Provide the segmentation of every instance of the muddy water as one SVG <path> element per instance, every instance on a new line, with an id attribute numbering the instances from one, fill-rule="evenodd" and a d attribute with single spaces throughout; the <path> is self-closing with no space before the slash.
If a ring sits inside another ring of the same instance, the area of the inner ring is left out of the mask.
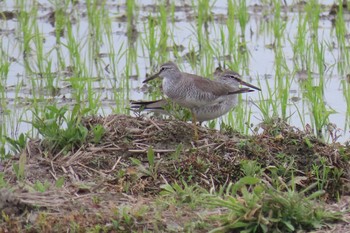
<path id="1" fill-rule="evenodd" d="M 155 71 L 150 65 L 149 52 L 144 44 L 148 34 L 147 16 L 158 16 L 154 1 L 137 1 L 133 17 L 134 33 L 131 37 L 126 33 L 128 28 L 125 1 L 107 1 L 104 6 L 105 12 L 99 20 L 110 19 L 111 31 L 104 30 L 105 23 L 101 24 L 102 42 L 98 44 L 97 50 L 92 52 L 91 48 L 96 36 L 92 34 L 94 30 L 89 23 L 87 7 L 82 0 L 68 7 L 67 17 L 71 19 L 73 35 L 79 46 L 79 55 L 85 69 L 84 78 L 92 78 L 95 97 L 101 100 L 101 114 L 108 114 L 116 111 L 116 104 L 127 107 L 129 99 L 151 99 L 142 82 L 146 74 Z M 34 98 L 41 98 L 41 104 L 56 102 L 62 105 L 74 105 L 76 101 L 70 79 L 75 77 L 69 70 L 75 64 L 70 57 L 71 53 L 67 47 L 69 41 L 66 34 L 61 37 L 61 45 L 57 45 L 55 35 L 55 26 L 50 18 L 56 6 L 48 1 L 38 1 L 32 23 L 43 38 L 44 65 L 54 77 L 54 85 L 58 91 L 54 93 L 47 91 L 45 77 L 38 67 L 37 45 L 31 40 L 30 44 L 31 50 L 29 54 L 23 55 L 23 29 L 18 18 L 0 20 L 1 30 L 2 60 L 10 64 L 8 74 L 1 77 L 6 102 L 2 104 L 2 124 L 7 124 L 8 135 L 15 136 L 19 133 L 30 131 L 30 126 L 21 120 L 31 120 L 30 107 Z M 274 20 L 273 11 L 269 5 L 260 6 L 260 1 L 247 1 L 249 17 L 243 37 L 237 32 L 238 40 L 245 43 L 248 57 L 245 62 L 237 62 L 232 54 L 220 53 L 221 57 L 230 58 L 227 60 L 214 58 L 211 63 L 203 59 L 196 66 L 190 65 L 186 60 L 179 65 L 183 71 L 206 75 L 203 66 L 209 65 L 213 71 L 219 63 L 237 64 L 237 71 L 243 74 L 244 79 L 257 86 L 259 82 L 264 93 L 262 98 L 257 92 L 244 95 L 243 99 L 257 103 L 266 100 L 268 86 L 273 90 L 275 86 L 276 65 L 274 45 L 275 39 L 270 23 Z M 348 138 L 347 105 L 344 97 L 341 83 L 350 72 L 348 67 L 339 65 L 343 53 L 338 46 L 329 11 L 333 1 L 319 1 L 322 5 L 318 34 L 320 43 L 326 47 L 324 57 L 325 73 L 320 76 L 316 65 L 310 67 L 311 77 L 316 84 L 321 77 L 325 80 L 324 104 L 336 112 L 329 117 L 330 122 L 335 123 L 343 135 L 339 140 L 345 142 Z M 309 108 L 300 88 L 300 81 L 305 75 L 305 71 L 295 66 L 292 44 L 297 36 L 297 30 L 299 15 L 306 13 L 296 7 L 290 7 L 297 1 L 285 1 L 289 7 L 282 7 L 281 14 L 285 28 L 282 38 L 282 48 L 288 70 L 283 73 L 291 86 L 289 91 L 287 115 L 291 124 L 301 128 L 311 123 Z M 181 1 L 176 3 L 174 23 L 168 22 L 169 46 L 175 44 L 184 46 L 183 51 L 179 51 L 180 57 L 193 50 L 198 51 L 199 47 L 196 35 L 196 16 L 191 1 Z M 209 23 L 207 36 L 214 49 L 220 48 L 221 38 L 221 30 L 228 36 L 226 23 L 227 13 L 227 1 L 216 1 L 211 10 L 214 20 Z M 20 12 L 19 6 L 12 1 L 1 1 L 0 6 L 1 11 Z M 260 124 L 262 117 L 260 109 L 250 103 L 252 113 L 252 124 Z M 26 1 L 25 11 L 31 12 L 34 2 Z M 65 64 L 63 65 L 55 50 L 58 46 Z M 130 62 L 130 50 L 135 50 L 136 58 Z M 297 113 L 297 108 L 304 117 L 303 123 Z M 177 60 L 170 51 L 168 59 Z M 304 40 L 310 40 L 312 35 L 307 34 Z M 241 30 L 236 19 L 236 31 Z M 349 21 L 346 21 L 347 30 L 349 30 Z M 222 117 L 222 121 L 228 122 L 226 117 Z M 344 21 L 348 15 L 344 11 Z M 127 114 L 128 110 L 119 110 Z M 229 40 L 237 38 L 225 38 Z M 330 48 L 330 44 L 336 45 Z"/>

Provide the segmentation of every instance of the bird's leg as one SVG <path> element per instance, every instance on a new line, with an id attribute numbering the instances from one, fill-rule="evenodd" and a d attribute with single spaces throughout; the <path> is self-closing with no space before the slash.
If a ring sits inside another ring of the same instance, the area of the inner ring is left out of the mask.
<path id="1" fill-rule="evenodd" d="M 197 125 L 196 124 L 197 120 L 196 116 L 192 110 L 191 109 L 192 117 L 192 121 L 194 129 L 194 140 L 197 141 L 198 141 L 199 138 L 198 133 Z"/>

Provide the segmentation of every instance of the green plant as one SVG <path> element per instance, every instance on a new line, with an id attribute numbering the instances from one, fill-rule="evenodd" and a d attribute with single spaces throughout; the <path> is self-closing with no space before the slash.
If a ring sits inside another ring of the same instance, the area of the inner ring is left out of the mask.
<path id="1" fill-rule="evenodd" d="M 95 205 L 99 205 L 101 202 L 102 201 L 100 197 L 98 196 L 94 196 L 92 197 L 92 201 Z"/>
<path id="2" fill-rule="evenodd" d="M 244 36 L 245 34 L 246 25 L 247 25 L 249 18 L 248 9 L 245 0 L 237 0 L 239 1 L 235 1 L 235 5 L 238 10 L 237 15 L 241 30 L 241 35 Z"/>
<path id="3" fill-rule="evenodd" d="M 328 179 L 330 175 L 331 169 L 327 164 L 327 159 L 325 158 L 320 158 L 320 165 L 313 164 L 312 166 L 312 170 L 316 177 L 316 181 L 318 186 L 318 189 L 321 190 L 325 189 L 326 184 L 328 183 Z"/>
<path id="4" fill-rule="evenodd" d="M 177 145 L 175 150 L 172 154 L 171 157 L 176 161 L 178 161 L 180 158 L 181 153 L 183 150 L 183 144 L 181 143 Z"/>
<path id="5" fill-rule="evenodd" d="M 0 189 L 8 186 L 8 184 L 6 180 L 4 178 L 4 173 L 2 172 L 0 172 Z"/>
<path id="6" fill-rule="evenodd" d="M 315 127 L 316 135 L 320 138 L 324 137 L 323 136 L 322 132 L 324 128 L 329 122 L 329 116 L 332 114 L 336 113 L 334 110 L 326 106 L 324 102 L 324 82 L 320 79 L 318 84 L 314 85 L 310 76 L 307 81 L 304 83 L 305 93 L 304 91 L 304 96 L 308 99 L 307 103 L 309 107 L 310 111 L 311 122 L 312 122 L 314 129 Z"/>
<path id="7" fill-rule="evenodd" d="M 34 189 L 39 192 L 43 192 L 47 191 L 50 187 L 50 183 L 47 181 L 46 181 L 43 183 L 39 181 L 36 181 L 34 184 Z"/>
<path id="8" fill-rule="evenodd" d="M 105 132 L 105 128 L 101 125 L 99 124 L 95 126 L 94 127 L 92 130 L 94 138 L 93 137 L 93 142 L 95 143 L 99 143 L 101 140 Z"/>
<path id="9" fill-rule="evenodd" d="M 244 175 L 244 176 L 259 177 L 260 177 L 263 171 L 262 167 L 261 166 L 257 161 L 247 160 L 242 160 L 240 164 L 241 165 L 241 169 Z"/>
<path id="10" fill-rule="evenodd" d="M 63 176 L 59 178 L 58 178 L 55 183 L 55 187 L 59 188 L 63 187 L 65 181 L 65 177 Z"/>
<path id="11" fill-rule="evenodd" d="M 189 185 L 184 181 L 182 181 L 182 185 L 180 185 L 176 182 L 173 184 L 166 183 L 166 184 L 160 186 L 162 190 L 160 193 L 161 196 L 167 198 L 168 201 L 172 203 L 184 204 L 188 205 L 193 208 L 198 204 L 200 204 L 202 200 L 201 195 L 208 193 L 198 185 Z"/>
<path id="12" fill-rule="evenodd" d="M 121 217 L 122 221 L 127 225 L 130 226 L 134 223 L 134 219 L 130 213 L 131 209 L 130 207 L 123 207 L 121 211 Z"/>
<path id="13" fill-rule="evenodd" d="M 328 222 L 332 221 L 339 220 L 342 215 L 338 212 L 330 212 L 325 210 L 320 204 L 316 204 L 314 200 L 322 195 L 325 191 L 317 191 L 307 196 L 306 194 L 316 186 L 316 184 L 311 185 L 300 192 L 295 191 L 294 188 L 287 188 L 285 192 L 262 183 L 260 179 L 249 177 L 244 177 L 235 184 L 230 184 L 227 188 L 227 192 L 225 196 L 213 196 L 209 198 L 208 204 L 221 208 L 224 208 L 228 211 L 222 211 L 220 215 L 213 217 L 222 223 L 222 226 L 215 228 L 210 232 L 225 232 L 231 230 L 242 232 L 294 232 L 298 230 L 307 230 L 319 228 Z"/>
<path id="14" fill-rule="evenodd" d="M 156 180 L 158 176 L 158 172 L 159 166 L 162 160 L 161 159 L 156 162 L 155 160 L 155 156 L 154 151 L 152 147 L 149 147 L 147 151 L 148 166 L 144 166 L 141 162 L 141 161 L 135 158 L 131 158 L 129 159 L 133 162 L 132 163 L 138 166 L 138 170 L 144 175 L 150 176 L 151 177 Z"/>
<path id="15" fill-rule="evenodd" d="M 18 180 L 22 181 L 25 177 L 25 167 L 27 159 L 26 154 L 27 153 L 21 153 L 18 163 L 13 163 L 13 169 L 15 173 Z"/>
<path id="16" fill-rule="evenodd" d="M 86 127 L 81 124 L 81 117 L 89 111 L 89 109 L 80 110 L 79 104 L 75 106 L 69 117 L 65 116 L 68 110 L 68 107 L 64 107 L 60 108 L 54 105 L 50 106 L 46 106 L 43 111 L 43 116 L 40 116 L 40 113 L 33 111 L 34 118 L 32 122 L 30 122 L 33 126 L 42 136 L 47 145 L 49 150 L 53 152 L 62 151 L 60 150 L 68 151 L 76 146 L 80 146 L 86 139 L 88 131 Z"/>
<path id="17" fill-rule="evenodd" d="M 6 142 L 10 144 L 11 149 L 14 153 L 18 153 L 22 151 L 25 147 L 26 146 L 27 136 L 25 134 L 21 133 L 18 138 L 17 140 L 9 137 L 5 136 Z"/>

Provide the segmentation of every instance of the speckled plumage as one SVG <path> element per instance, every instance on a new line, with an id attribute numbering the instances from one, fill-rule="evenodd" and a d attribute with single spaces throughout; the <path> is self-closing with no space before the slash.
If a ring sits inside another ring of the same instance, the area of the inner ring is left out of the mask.
<path id="1" fill-rule="evenodd" d="M 245 91 L 248 92 L 250 88 L 242 88 L 232 87 L 224 83 L 216 81 L 203 78 L 203 77 L 192 74 L 186 73 L 182 73 L 178 68 L 174 62 L 168 62 L 162 65 L 159 72 L 143 82 L 146 82 L 158 76 L 163 78 L 163 90 L 164 94 L 174 101 L 180 105 L 191 109 L 197 107 L 205 106 L 205 105 L 218 103 L 224 101 L 226 96 L 236 94 L 240 89 L 241 93 Z"/>
<path id="2" fill-rule="evenodd" d="M 193 115 L 193 120 L 204 121 L 214 119 L 225 114 L 237 104 L 237 94 L 254 91 L 252 89 L 246 88 L 240 88 L 239 84 L 245 85 L 260 91 L 260 89 L 239 79 L 240 75 L 232 71 L 226 71 L 216 74 L 216 80 L 209 80 L 197 75 L 181 72 L 175 63 L 171 62 L 167 62 L 162 65 L 159 72 L 148 78 L 143 82 L 147 82 L 157 77 L 161 77 L 163 80 L 163 93 L 173 101 L 179 104 L 179 105 L 190 109 Z"/>

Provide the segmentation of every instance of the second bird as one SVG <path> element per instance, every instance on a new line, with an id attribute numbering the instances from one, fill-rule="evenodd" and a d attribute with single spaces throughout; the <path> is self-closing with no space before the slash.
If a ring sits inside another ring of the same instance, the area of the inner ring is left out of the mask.
<path id="1" fill-rule="evenodd" d="M 244 93 L 254 91 L 254 90 L 247 88 L 240 88 L 239 83 L 257 90 L 261 90 L 259 88 L 252 85 L 241 80 L 239 75 L 235 72 L 231 71 L 218 72 L 216 76 L 218 81 L 209 80 L 197 75 L 181 72 L 175 63 L 171 62 L 167 62 L 162 65 L 159 72 L 153 75 L 144 81 L 144 83 L 149 81 L 157 77 L 163 78 L 163 93 L 173 101 L 177 103 L 181 106 L 189 108 L 192 114 L 192 119 L 195 129 L 194 136 L 197 141 L 198 137 L 198 133 L 195 124 L 196 121 L 204 121 L 214 119 L 225 114 L 237 104 L 237 98 L 236 94 Z"/>

